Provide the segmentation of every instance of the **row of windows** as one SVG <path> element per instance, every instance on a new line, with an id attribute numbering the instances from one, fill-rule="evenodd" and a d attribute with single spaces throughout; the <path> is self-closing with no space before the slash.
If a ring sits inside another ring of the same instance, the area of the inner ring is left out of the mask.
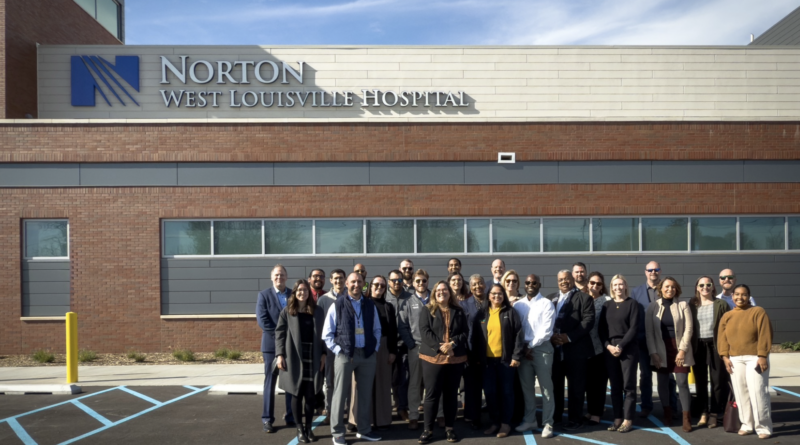
<path id="1" fill-rule="evenodd" d="M 104 27 L 116 37 L 122 41 L 122 8 L 120 3 L 115 0 L 75 0 L 78 4 Z"/>
<path id="2" fill-rule="evenodd" d="M 767 216 L 681 217 L 524 218 L 460 219 L 377 219 L 307 220 L 166 220 L 163 224 L 163 255 L 169 257 L 180 256 L 394 254 L 518 253 L 597 252 L 766 251 L 800 249 L 800 217 Z"/>

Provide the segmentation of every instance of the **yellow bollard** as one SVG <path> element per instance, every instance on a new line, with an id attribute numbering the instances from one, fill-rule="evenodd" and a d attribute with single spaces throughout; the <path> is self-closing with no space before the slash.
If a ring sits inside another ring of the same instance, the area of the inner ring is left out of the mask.
<path id="1" fill-rule="evenodd" d="M 68 312 L 66 315 L 66 352 L 67 374 L 67 383 L 78 383 L 78 329 L 77 314 L 73 312 Z"/>

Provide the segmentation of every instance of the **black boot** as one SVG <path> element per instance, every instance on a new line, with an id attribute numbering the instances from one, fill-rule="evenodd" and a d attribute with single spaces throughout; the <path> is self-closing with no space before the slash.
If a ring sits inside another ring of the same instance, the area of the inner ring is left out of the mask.
<path id="1" fill-rule="evenodd" d="M 313 425 L 309 422 L 307 427 L 306 428 L 306 435 L 309 442 L 315 442 L 318 440 L 317 439 L 313 432 Z"/>
<path id="2" fill-rule="evenodd" d="M 310 441 L 306 434 L 305 429 L 302 425 L 302 424 L 298 423 L 297 428 L 297 439 L 299 443 L 310 443 Z"/>

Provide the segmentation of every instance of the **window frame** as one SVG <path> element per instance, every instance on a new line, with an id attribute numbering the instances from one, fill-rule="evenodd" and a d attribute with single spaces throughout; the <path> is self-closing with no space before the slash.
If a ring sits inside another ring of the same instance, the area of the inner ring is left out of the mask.
<path id="1" fill-rule="evenodd" d="M 23 260 L 28 261 L 59 261 L 70 260 L 70 248 L 71 244 L 70 239 L 70 228 L 69 219 L 63 218 L 34 218 L 30 219 L 23 219 L 23 225 L 22 242 L 21 242 L 23 253 Z M 43 257 L 39 256 L 29 256 L 28 254 L 27 235 L 29 222 L 65 222 L 66 224 L 67 256 L 52 257 L 52 256 Z"/>

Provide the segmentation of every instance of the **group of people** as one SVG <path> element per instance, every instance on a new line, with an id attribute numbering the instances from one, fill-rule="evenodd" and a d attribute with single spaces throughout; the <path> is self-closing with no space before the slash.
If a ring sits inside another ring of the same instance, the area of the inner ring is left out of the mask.
<path id="1" fill-rule="evenodd" d="M 711 277 L 699 277 L 692 298 L 681 300 L 682 288 L 674 277 L 661 278 L 660 264 L 652 261 L 645 266 L 646 283 L 631 290 L 625 277 L 617 274 L 607 282 L 602 272 L 589 272 L 581 262 L 557 273 L 558 292 L 542 296 L 542 277 L 531 273 L 523 278 L 499 259 L 491 263 L 492 280 L 488 282 L 480 275 L 462 276 L 460 259 L 448 260 L 448 278 L 429 286 L 429 274 L 406 259 L 386 277 L 377 274 L 368 281 L 366 267 L 358 263 L 350 274 L 339 268 L 330 272 L 331 290 L 325 291 L 325 271 L 317 269 L 288 288 L 286 268 L 277 264 L 271 272 L 273 287 L 259 292 L 257 308 L 265 367 L 263 430 L 273 433 L 276 380 L 286 394 L 286 424 L 296 423 L 298 443 L 315 442 L 311 418 L 319 410 L 328 417 L 334 444 L 343 445 L 348 430 L 362 440 L 379 441 L 376 431 L 390 426 L 394 408 L 411 430 L 418 430 L 420 410 L 424 416 L 420 444 L 431 442 L 435 426 L 443 428 L 447 442 L 459 441 L 454 425 L 461 395 L 465 420 L 472 429 L 482 429 L 482 405 L 485 398 L 490 422 L 484 434 L 503 438 L 515 431 L 538 430 L 536 380 L 541 392 L 541 437 L 552 438 L 555 423 L 568 432 L 605 422 L 609 431 L 632 431 L 637 399 L 637 373 L 641 396 L 640 417 L 648 417 L 653 409 L 652 375 L 655 371 L 665 426 L 670 427 L 681 406 L 683 431 L 692 431 L 688 374 L 693 369 L 702 413 L 696 427 L 716 428 L 723 416 L 731 381 L 742 425 L 739 434 L 768 438 L 772 433 L 768 379 L 772 328 L 765 310 L 756 306 L 748 285 L 736 284 L 735 272 L 726 268 L 719 275 L 720 295 Z M 614 421 L 601 421 L 609 386 Z M 566 379 L 567 420 L 563 421 Z"/>

